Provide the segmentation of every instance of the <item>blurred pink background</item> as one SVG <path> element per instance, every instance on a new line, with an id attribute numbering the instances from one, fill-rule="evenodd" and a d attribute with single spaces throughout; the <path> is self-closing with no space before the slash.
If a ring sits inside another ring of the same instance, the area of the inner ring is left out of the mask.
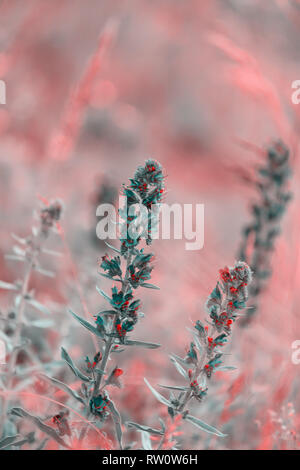
<path id="1" fill-rule="evenodd" d="M 282 138 L 291 150 L 293 200 L 284 219 L 273 260 L 273 276 L 262 298 L 259 314 L 248 328 L 235 328 L 227 364 L 239 367 L 237 371 L 215 374 L 206 403 L 194 405 L 193 413 L 210 424 L 221 427 L 229 436 L 223 441 L 188 428 L 184 433 L 182 447 L 187 448 L 284 448 L 288 446 L 281 424 L 273 420 L 274 413 L 287 420 L 299 446 L 300 407 L 299 392 L 300 365 L 292 364 L 292 342 L 300 338 L 299 305 L 300 266 L 299 261 L 299 161 L 298 142 L 300 107 L 291 103 L 292 81 L 300 79 L 299 46 L 300 1 L 212 0 L 208 2 L 173 0 L 158 1 L 58 0 L 1 0 L 0 5 L 0 78 L 6 82 L 6 105 L 0 105 L 0 279 L 10 281 L 21 276 L 19 267 L 3 258 L 12 245 L 10 232 L 24 236 L 30 232 L 33 210 L 38 204 L 38 195 L 51 199 L 58 197 L 64 201 L 65 213 L 62 224 L 66 238 L 66 244 L 58 237 L 52 243 L 54 248 L 65 253 L 63 259 L 48 262 L 58 275 L 50 280 L 35 276 L 33 282 L 38 298 L 52 308 L 56 326 L 45 333 L 49 346 L 48 354 L 59 359 L 61 345 L 65 345 L 78 359 L 94 350 L 89 336 L 68 316 L 67 307 L 83 314 L 82 298 L 93 315 L 102 305 L 94 285 L 110 287 L 97 273 L 97 260 L 105 250 L 103 243 L 96 239 L 96 206 L 103 200 L 114 200 L 122 184 L 146 158 L 155 158 L 163 165 L 167 179 L 166 203 L 205 203 L 205 247 L 199 251 L 185 251 L 185 240 L 160 240 L 153 244 L 156 260 L 153 281 L 161 290 L 140 292 L 146 315 L 135 333 L 141 339 L 162 343 L 162 348 L 152 352 L 131 351 L 121 355 L 118 363 L 124 370 L 125 389 L 112 392 L 124 418 L 154 426 L 163 408 L 155 400 L 143 382 L 144 375 L 153 383 L 177 383 L 178 375 L 167 357 L 170 352 L 183 356 L 189 340 L 187 329 L 196 319 L 204 319 L 204 302 L 215 284 L 220 267 L 234 264 L 243 226 L 249 219 L 249 207 L 257 195 L 244 176 L 252 177 L 264 158 L 260 153 L 273 139 Z M 11 295 L 0 291 L 1 310 L 10 309 Z M 26 403 L 42 415 L 44 403 Z"/>

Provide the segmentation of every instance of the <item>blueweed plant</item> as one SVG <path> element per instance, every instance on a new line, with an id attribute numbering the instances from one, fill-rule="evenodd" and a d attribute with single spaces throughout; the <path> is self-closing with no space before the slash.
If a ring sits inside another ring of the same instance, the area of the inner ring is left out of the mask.
<path id="1" fill-rule="evenodd" d="M 5 343 L 8 356 L 7 364 L 3 365 L 0 383 L 2 389 L 0 427 L 0 449 L 13 443 L 17 448 L 33 439 L 32 434 L 20 440 L 16 428 L 9 415 L 9 397 L 11 392 L 22 379 L 24 380 L 24 374 L 20 377 L 18 376 L 17 365 L 19 353 L 24 352 L 31 357 L 30 342 L 24 333 L 24 326 L 44 328 L 43 319 L 39 318 L 41 312 L 44 317 L 47 326 L 47 318 L 50 312 L 47 307 L 38 301 L 35 297 L 35 292 L 30 289 L 30 283 L 33 272 L 35 271 L 43 275 L 53 277 L 53 273 L 43 268 L 40 262 L 41 254 L 57 255 L 60 254 L 46 248 L 45 244 L 51 233 L 59 231 L 57 226 L 62 214 L 62 204 L 58 199 L 49 203 L 43 203 L 42 207 L 35 215 L 36 221 L 29 236 L 24 239 L 12 233 L 13 238 L 16 243 L 13 247 L 13 253 L 6 256 L 6 258 L 24 264 L 24 272 L 22 280 L 11 283 L 0 281 L 0 288 L 14 293 L 14 305 L 9 314 L 0 318 L 4 325 L 0 338 Z M 34 310 L 36 314 L 28 311 Z"/>
<path id="2" fill-rule="evenodd" d="M 98 430 L 102 428 L 108 420 L 113 420 L 119 449 L 123 449 L 121 417 L 115 404 L 110 397 L 106 387 L 110 386 L 122 388 L 121 376 L 125 372 L 116 365 L 109 362 L 113 355 L 122 353 L 129 347 L 139 347 L 151 349 L 159 348 L 159 344 L 141 341 L 130 338 L 137 323 L 144 315 L 141 311 L 141 300 L 135 297 L 135 293 L 139 287 L 151 289 L 159 289 L 154 285 L 150 283 L 152 268 L 153 254 L 145 251 L 146 246 L 151 244 L 153 228 L 151 209 L 154 204 L 159 204 L 162 199 L 164 191 L 164 177 L 162 169 L 159 163 L 153 160 L 147 160 L 144 166 L 139 166 L 129 184 L 123 186 L 123 194 L 128 199 L 125 207 L 120 209 L 120 215 L 122 219 L 118 249 L 106 243 L 110 250 L 115 254 L 110 257 L 107 253 L 102 257 L 100 265 L 104 277 L 110 279 L 114 284 L 109 295 L 97 287 L 98 293 L 109 305 L 94 316 L 94 321 L 90 322 L 71 311 L 72 316 L 97 339 L 98 349 L 91 358 L 86 356 L 84 369 L 77 366 L 65 348 L 61 352 L 62 358 L 75 376 L 81 383 L 79 390 L 75 391 L 66 384 L 53 377 L 43 376 L 56 387 L 67 393 L 71 400 L 75 401 L 80 407 L 80 416 L 85 416 L 85 422 L 82 418 L 80 429 L 73 430 L 68 418 L 68 412 L 62 410 L 52 417 L 52 434 L 41 426 L 41 421 L 37 422 L 35 417 L 21 409 L 13 409 L 13 413 L 20 417 L 26 418 L 37 424 L 40 430 L 53 437 L 62 446 L 66 448 L 70 447 L 75 434 L 79 442 L 83 442 L 91 425 Z M 148 233 L 143 247 L 142 234 L 133 237 L 126 229 L 138 216 L 132 208 L 136 204 L 143 204 L 148 210 Z M 101 447 L 100 443 L 97 448 Z"/>
<path id="3" fill-rule="evenodd" d="M 272 274 L 272 254 L 275 248 L 275 242 L 281 231 L 281 219 L 286 212 L 287 206 L 291 199 L 292 195 L 287 186 L 291 173 L 289 158 L 289 150 L 280 140 L 268 148 L 266 154 L 266 163 L 258 169 L 258 178 L 256 182 L 256 186 L 259 193 L 259 200 L 252 205 L 252 221 L 244 227 L 242 240 L 238 255 L 238 258 L 248 263 L 254 274 L 254 281 L 249 290 L 250 297 L 252 298 L 253 304 L 247 311 L 245 317 L 241 320 L 240 325 L 247 325 L 253 318 L 258 308 L 258 297 L 267 285 L 267 281 Z"/>
<path id="4" fill-rule="evenodd" d="M 241 317 L 247 301 L 252 280 L 252 271 L 245 262 L 238 261 L 233 268 L 226 267 L 220 270 L 220 277 L 215 287 L 208 298 L 206 304 L 206 309 L 208 316 L 205 323 L 199 320 L 195 323 L 194 328 L 190 330 L 192 337 L 186 356 L 183 358 L 173 354 L 169 356 L 178 373 L 188 382 L 184 385 L 159 385 L 163 388 L 171 392 L 168 398 L 159 392 L 145 379 L 147 385 L 157 400 L 167 407 L 168 413 L 173 420 L 181 416 L 182 420 L 192 424 L 202 431 L 221 437 L 225 436 L 221 431 L 190 414 L 189 407 L 191 401 L 195 400 L 201 404 L 206 397 L 208 392 L 207 384 L 211 379 L 216 370 L 232 370 L 236 367 L 223 365 L 224 349 L 229 341 L 235 321 Z M 152 443 L 151 438 L 161 437 L 157 449 L 158 450 L 165 448 L 168 430 L 165 422 L 160 420 L 161 428 L 157 429 L 133 422 L 127 422 L 128 427 L 134 428 L 142 433 L 142 444 L 145 449 L 152 449 Z"/>

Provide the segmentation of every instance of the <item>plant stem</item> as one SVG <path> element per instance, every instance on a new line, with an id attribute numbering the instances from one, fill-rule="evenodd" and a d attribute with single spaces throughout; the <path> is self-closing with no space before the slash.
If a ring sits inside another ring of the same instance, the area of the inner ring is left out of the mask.
<path id="1" fill-rule="evenodd" d="M 8 392 L 11 389 L 13 380 L 19 344 L 21 335 L 22 327 L 23 316 L 26 302 L 26 297 L 28 293 L 28 288 L 30 280 L 33 264 L 34 266 L 34 259 L 32 256 L 27 265 L 24 277 L 21 293 L 21 299 L 16 319 L 16 328 L 15 333 L 13 339 L 12 350 L 8 364 L 7 373 L 7 388 Z M 2 436 L 4 429 L 4 424 L 9 403 L 7 396 L 3 396 L 2 412 L 0 418 L 0 436 Z"/>
<path id="2" fill-rule="evenodd" d="M 191 382 L 198 379 L 199 377 L 203 372 L 202 368 L 205 363 L 209 360 L 207 353 L 208 352 L 204 350 L 201 359 L 198 363 L 195 369 Z M 180 412 L 184 412 L 184 409 L 192 397 L 192 392 L 193 391 L 189 390 L 184 393 L 182 404 L 180 404 L 178 408 Z M 213 337 L 213 336 L 215 332 L 215 326 L 213 326 L 211 330 L 210 336 Z M 227 303 L 226 301 L 225 304 Z"/>
<path id="3" fill-rule="evenodd" d="M 115 342 L 115 338 L 112 336 L 110 336 L 108 341 L 106 343 L 105 349 L 102 361 L 101 360 L 101 365 L 100 367 L 103 372 L 105 372 L 111 349 Z M 127 259 L 125 275 L 123 280 L 122 281 L 122 291 L 124 295 L 126 294 L 128 287 L 129 283 L 128 279 L 129 271 L 128 269 L 131 263 L 132 255 L 130 254 Z M 94 385 L 93 396 L 94 397 L 98 395 L 104 373 L 103 374 L 99 374 Z M 114 333 L 115 324 L 113 322 L 110 334 L 111 335 Z"/>
<path id="4" fill-rule="evenodd" d="M 114 343 L 114 338 L 110 337 L 106 344 L 104 353 L 103 358 L 101 362 L 101 369 L 104 373 L 106 368 L 111 349 Z M 98 374 L 94 387 L 93 393 L 93 397 L 97 396 L 98 395 L 100 386 L 101 386 L 102 378 L 105 374 Z M 114 324 L 113 324 L 111 332 L 112 332 L 114 328 Z"/>

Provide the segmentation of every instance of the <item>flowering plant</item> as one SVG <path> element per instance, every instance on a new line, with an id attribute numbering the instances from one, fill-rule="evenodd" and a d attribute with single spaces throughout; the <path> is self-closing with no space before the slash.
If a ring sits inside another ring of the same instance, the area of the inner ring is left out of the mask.
<path id="1" fill-rule="evenodd" d="M 165 389 L 171 390 L 169 399 L 162 395 L 145 379 L 147 385 L 158 401 L 167 406 L 169 415 L 173 419 L 178 416 L 194 425 L 203 431 L 221 437 L 225 437 L 222 432 L 191 414 L 187 408 L 192 398 L 201 403 L 207 395 L 208 389 L 207 384 L 216 370 L 233 370 L 233 366 L 223 366 L 223 350 L 230 338 L 233 324 L 242 314 L 241 312 L 245 309 L 248 298 L 248 290 L 252 280 L 252 271 L 245 262 L 238 261 L 233 268 L 226 267 L 220 270 L 220 278 L 207 300 L 206 305 L 206 310 L 209 316 L 205 324 L 199 320 L 195 324 L 194 328 L 191 332 L 193 339 L 189 346 L 186 356 L 182 358 L 174 354 L 169 357 L 179 373 L 187 381 L 187 385 L 159 385 Z M 131 422 L 127 424 L 142 431 L 144 440 L 149 447 L 151 443 L 149 435 L 155 436 L 158 430 Z M 166 443 L 167 427 L 162 421 L 162 427 L 160 431 L 161 438 L 158 449 L 163 449 Z"/>
<path id="2" fill-rule="evenodd" d="M 26 238 L 22 238 L 13 234 L 13 238 L 18 243 L 13 248 L 13 253 L 6 256 L 6 258 L 15 261 L 24 263 L 25 268 L 22 282 L 9 283 L 0 281 L 0 288 L 13 291 L 15 293 L 14 310 L 8 314 L 8 317 L 2 319 L 7 325 L 2 334 L 2 336 L 8 348 L 9 356 L 5 372 L 1 380 L 6 391 L 3 397 L 0 421 L 0 434 L 5 440 L 8 435 L 15 431 L 15 426 L 7 418 L 6 414 L 9 406 L 8 395 L 12 389 L 15 379 L 17 379 L 17 383 L 21 381 L 16 372 L 16 367 L 19 353 L 25 351 L 35 363 L 36 361 L 30 349 L 28 338 L 24 334 L 24 328 L 27 324 L 33 327 L 43 328 L 44 324 L 43 320 L 37 318 L 33 319 L 28 317 L 27 309 L 31 307 L 36 311 L 48 316 L 49 312 L 46 306 L 39 302 L 35 297 L 35 293 L 30 290 L 30 282 L 33 271 L 36 271 L 43 275 L 52 277 L 53 273 L 44 269 L 40 264 L 39 258 L 42 253 L 50 255 L 57 255 L 58 253 L 43 247 L 51 232 L 57 232 L 59 229 L 58 223 L 62 214 L 62 204 L 58 199 L 50 203 L 43 201 L 43 205 L 38 214 L 36 214 L 37 224 L 33 226 L 31 235 Z M 47 319 L 45 323 L 47 326 Z"/>
<path id="3" fill-rule="evenodd" d="M 252 209 L 253 219 L 243 230 L 243 239 L 240 247 L 239 258 L 247 262 L 253 271 L 255 275 L 254 281 L 251 286 L 249 292 L 252 298 L 257 297 L 265 287 L 267 279 L 271 277 L 272 271 L 271 265 L 272 253 L 275 247 L 275 241 L 281 231 L 280 226 L 280 222 L 292 197 L 291 192 L 287 190 L 287 183 L 291 175 L 291 171 L 289 161 L 289 150 L 280 140 L 268 149 L 266 164 L 258 170 L 259 180 L 255 183 L 260 195 L 260 202 L 253 204 Z M 256 303 L 247 312 L 245 318 L 241 321 L 241 325 L 247 324 L 253 317 L 258 308 Z"/>

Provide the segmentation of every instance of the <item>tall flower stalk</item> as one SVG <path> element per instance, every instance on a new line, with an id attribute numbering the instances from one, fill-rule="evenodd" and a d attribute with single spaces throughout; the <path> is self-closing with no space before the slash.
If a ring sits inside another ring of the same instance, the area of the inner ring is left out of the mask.
<path id="1" fill-rule="evenodd" d="M 76 367 L 66 350 L 62 348 L 62 356 L 72 371 L 82 382 L 80 395 L 76 394 L 75 398 L 84 406 L 86 416 L 94 419 L 100 428 L 109 416 L 114 421 L 119 447 L 122 448 L 122 438 L 121 417 L 115 405 L 108 395 L 107 386 L 122 387 L 121 378 L 124 371 L 116 366 L 110 367 L 109 360 L 113 354 L 122 352 L 126 347 L 136 346 L 152 349 L 159 347 L 157 343 L 150 343 L 130 338 L 138 321 L 143 315 L 141 311 L 141 300 L 136 298 L 134 294 L 139 287 L 158 289 L 154 285 L 148 282 L 151 278 L 153 254 L 147 253 L 141 245 L 146 231 L 145 241 L 147 246 L 151 244 L 157 218 L 152 216 L 152 208 L 161 202 L 164 190 L 164 177 L 160 164 L 153 160 L 147 160 L 144 166 L 139 166 L 129 184 L 123 187 L 123 195 L 126 199 L 126 205 L 119 210 L 122 219 L 119 243 L 119 248 L 106 244 L 114 252 L 114 256 L 110 257 L 106 254 L 102 257 L 101 263 L 102 275 L 117 284 L 112 287 L 110 296 L 97 287 L 98 292 L 107 302 L 109 306 L 95 315 L 93 324 L 71 312 L 75 319 L 98 339 L 99 348 L 92 360 L 87 356 L 86 361 L 86 368 L 83 372 Z M 139 231 L 139 214 L 136 210 L 136 205 L 144 207 L 146 211 L 142 226 Z M 79 437 L 83 439 L 87 428 L 84 426 Z M 54 379 L 57 386 L 69 390 L 65 384 L 60 385 Z M 128 227 L 135 224 L 135 229 L 132 233 Z M 74 393 L 70 392 L 74 399 Z"/>
<path id="2" fill-rule="evenodd" d="M 247 325 L 253 318 L 258 308 L 258 297 L 264 288 L 266 287 L 267 281 L 272 275 L 272 268 L 271 264 L 273 252 L 275 248 L 275 242 L 281 231 L 281 220 L 292 197 L 291 193 L 287 188 L 288 181 L 291 175 L 291 170 L 289 160 L 289 150 L 282 142 L 278 141 L 272 146 L 268 148 L 266 155 L 266 164 L 258 169 L 258 178 L 256 185 L 259 192 L 259 201 L 252 205 L 252 219 L 250 223 L 243 228 L 243 237 L 239 251 L 239 258 L 248 263 L 254 274 L 254 281 L 249 289 L 249 293 L 254 303 L 240 323 L 240 325 Z"/>
<path id="3" fill-rule="evenodd" d="M 193 339 L 189 346 L 186 357 L 182 358 L 174 354 L 169 357 L 180 375 L 187 381 L 187 385 L 161 385 L 159 386 L 170 391 L 169 399 L 161 394 L 145 379 L 147 385 L 158 401 L 167 406 L 169 415 L 173 418 L 180 416 L 201 430 L 224 438 L 222 432 L 189 413 L 189 405 L 192 400 L 202 403 L 208 392 L 207 384 L 217 370 L 231 370 L 235 367 L 223 365 L 224 345 L 228 344 L 234 323 L 241 316 L 241 312 L 246 308 L 249 293 L 249 287 L 252 281 L 252 271 L 245 262 L 238 261 L 233 268 L 226 267 L 220 270 L 220 278 L 206 303 L 206 310 L 209 316 L 205 323 L 198 320 L 191 331 Z M 154 436 L 158 434 L 162 435 L 158 449 L 164 448 L 166 436 L 166 425 L 161 421 L 161 429 L 159 430 L 131 422 L 127 424 L 142 432 L 143 440 L 147 447 L 151 447 L 150 435 Z"/>
<path id="4" fill-rule="evenodd" d="M 22 329 L 24 325 L 24 318 L 26 306 L 29 305 L 35 309 L 44 313 L 48 313 L 46 307 L 38 302 L 29 288 L 31 277 L 34 270 L 42 274 L 51 276 L 52 274 L 41 267 L 39 261 L 39 257 L 42 252 L 52 254 L 52 252 L 44 248 L 44 244 L 52 231 L 56 229 L 56 225 L 61 216 L 62 208 L 60 201 L 55 201 L 42 207 L 38 215 L 38 225 L 33 227 L 31 235 L 26 238 L 21 238 L 15 235 L 13 237 L 17 243 L 13 248 L 13 254 L 5 256 L 9 259 L 24 263 L 24 274 L 22 283 L 16 282 L 12 284 L 0 281 L 0 288 L 14 291 L 16 293 L 15 300 L 15 307 L 16 313 L 13 318 L 14 329 L 12 337 L 8 337 L 6 341 L 10 351 L 7 367 L 3 378 L 6 390 L 11 391 L 16 374 L 15 370 L 18 354 L 24 346 L 22 342 Z M 8 398 L 3 398 L 0 421 L 0 437 L 5 435 L 5 424 L 9 403 Z"/>

